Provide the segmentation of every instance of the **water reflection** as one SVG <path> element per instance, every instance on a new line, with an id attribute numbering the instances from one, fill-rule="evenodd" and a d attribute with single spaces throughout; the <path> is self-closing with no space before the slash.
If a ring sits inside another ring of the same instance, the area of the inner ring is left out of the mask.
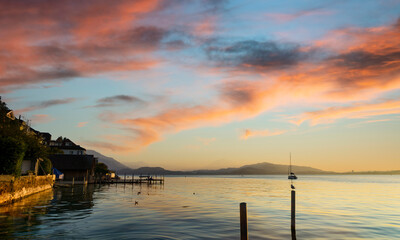
<path id="1" fill-rule="evenodd" d="M 53 191 L 43 192 L 6 207 L 0 207 L 0 237 L 11 239 L 19 238 L 74 239 L 94 238 L 131 239 L 238 239 L 240 231 L 239 218 L 239 202 L 247 202 L 249 234 L 250 239 L 291 239 L 290 224 L 290 184 L 281 176 L 259 176 L 237 177 L 205 176 L 203 177 L 168 177 L 164 185 L 90 185 L 86 188 L 77 185 L 73 188 L 57 188 Z M 296 184 L 296 234 L 299 239 L 340 239 L 359 238 L 396 239 L 400 234 L 400 225 L 397 220 L 400 213 L 399 189 L 400 177 L 380 176 L 359 177 L 355 176 L 303 176 Z"/>
<path id="2" fill-rule="evenodd" d="M 62 214 L 68 212 L 80 211 L 85 210 L 90 210 L 93 206 L 93 194 L 95 189 L 94 185 L 89 185 L 85 186 L 81 185 L 77 185 L 74 187 L 58 187 L 54 189 L 54 196 L 50 203 L 49 209 L 48 210 L 49 214 Z M 92 211 L 85 211 L 85 213 L 90 214 Z"/>
<path id="3" fill-rule="evenodd" d="M 30 231 L 34 226 L 41 225 L 41 221 L 39 216 L 47 213 L 47 208 L 42 206 L 46 206 L 50 202 L 53 197 L 53 191 L 50 189 L 27 197 L 15 203 L 4 206 L 0 206 L 0 236 L 12 239 L 17 233 L 23 232 Z"/>
<path id="4" fill-rule="evenodd" d="M 93 206 L 93 200 L 94 186 L 87 186 L 89 187 L 77 186 L 73 188 L 57 187 L 34 194 L 12 204 L 0 206 L 0 236 L 6 239 L 25 238 L 34 235 L 35 232 L 40 230 L 41 226 L 48 224 L 49 220 L 53 221 L 50 225 L 56 224 L 56 220 L 63 220 L 67 217 L 63 214 L 68 214 L 68 218 L 74 218 L 74 214 L 85 217 L 92 212 L 90 210 Z"/>

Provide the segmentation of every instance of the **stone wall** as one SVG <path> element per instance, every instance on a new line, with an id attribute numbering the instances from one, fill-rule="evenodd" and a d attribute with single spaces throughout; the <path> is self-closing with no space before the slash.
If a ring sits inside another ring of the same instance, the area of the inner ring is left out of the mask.
<path id="1" fill-rule="evenodd" d="M 10 176 L 0 175 L 0 205 L 10 203 L 27 196 L 53 187 L 55 177 L 54 175 L 40 176 L 24 176 L 17 178 Z"/>

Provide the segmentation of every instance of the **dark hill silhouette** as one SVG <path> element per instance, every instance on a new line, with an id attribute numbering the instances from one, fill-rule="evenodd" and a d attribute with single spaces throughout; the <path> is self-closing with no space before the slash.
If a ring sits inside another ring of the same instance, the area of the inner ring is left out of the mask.
<path id="1" fill-rule="evenodd" d="M 131 168 L 119 162 L 113 158 L 105 156 L 93 150 L 87 150 L 87 154 L 91 154 L 98 158 L 100 162 L 105 163 L 111 170 L 115 170 L 119 174 L 136 174 L 134 175 L 145 174 L 170 175 L 261 175 L 265 174 L 272 175 L 284 175 L 288 174 L 288 165 L 276 164 L 266 162 L 247 165 L 237 168 L 226 168 L 215 170 L 204 170 L 182 171 L 177 171 L 167 170 L 161 167 L 149 167 Z M 384 171 L 375 171 L 353 172 L 335 173 L 337 172 L 325 171 L 310 167 L 292 165 L 292 171 L 298 175 L 313 174 L 347 174 L 364 175 L 400 174 L 400 170 Z"/>
<path id="2" fill-rule="evenodd" d="M 86 154 L 93 155 L 94 155 L 94 157 L 98 158 L 98 161 L 107 165 L 110 170 L 118 171 L 119 170 L 128 168 L 127 166 L 119 162 L 113 158 L 109 157 L 106 156 L 96 151 L 92 150 L 86 150 Z"/>
<path id="3" fill-rule="evenodd" d="M 284 175 L 288 173 L 288 165 L 274 164 L 266 162 L 254 164 L 247 165 L 237 168 L 226 168 L 215 170 L 204 170 L 182 171 L 177 171 L 167 170 L 161 167 L 142 167 L 134 169 L 127 166 L 119 162 L 113 158 L 105 156 L 102 154 L 93 150 L 87 150 L 87 154 L 92 154 L 98 158 L 99 162 L 105 163 L 110 169 L 116 171 L 119 175 L 126 174 L 133 174 L 137 175 L 142 174 L 173 175 L 252 175 L 275 174 L 277 175 L 284 174 Z M 293 165 L 291 170 L 297 174 L 332 174 L 335 172 L 330 172 L 310 167 Z"/>
<path id="4" fill-rule="evenodd" d="M 288 173 L 288 165 L 284 165 L 274 164 L 265 162 L 263 163 L 254 164 L 250 165 L 246 165 L 239 168 L 227 168 L 215 170 L 205 170 L 183 171 L 172 171 L 159 167 L 144 167 L 136 169 L 127 168 L 117 171 L 118 174 L 148 174 L 171 175 L 251 175 L 274 174 L 279 175 Z M 300 166 L 292 166 L 292 170 L 297 174 L 329 174 L 334 172 L 329 172 L 310 167 Z"/>
<path id="5" fill-rule="evenodd" d="M 273 164 L 271 163 L 264 162 L 262 163 L 247 165 L 243 166 L 237 169 L 232 170 L 230 174 L 288 174 L 288 165 Z M 292 165 L 292 171 L 297 174 L 322 174 L 333 173 L 314 168 L 311 167 L 299 166 Z"/>

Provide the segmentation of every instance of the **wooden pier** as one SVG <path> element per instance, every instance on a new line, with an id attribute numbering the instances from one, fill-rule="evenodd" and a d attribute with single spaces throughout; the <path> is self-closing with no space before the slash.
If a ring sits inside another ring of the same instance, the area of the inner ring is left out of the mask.
<path id="1" fill-rule="evenodd" d="M 164 176 L 154 175 L 139 175 L 139 176 L 135 178 L 135 175 L 131 175 L 131 178 L 127 178 L 127 177 L 126 173 L 123 177 L 122 175 L 119 179 L 110 179 L 106 180 L 96 181 L 94 181 L 98 183 L 117 184 L 164 184 Z"/>
<path id="2" fill-rule="evenodd" d="M 94 178 L 91 182 L 85 180 L 85 178 L 81 180 L 75 180 L 73 177 L 72 181 L 66 181 L 62 180 L 55 183 L 56 186 L 67 187 L 77 185 L 98 184 L 159 184 L 163 185 L 164 183 L 164 176 L 162 175 L 140 175 L 135 178 L 133 174 L 129 176 L 125 174 L 121 177 L 110 179 L 103 179 L 99 177 L 94 177 Z"/>

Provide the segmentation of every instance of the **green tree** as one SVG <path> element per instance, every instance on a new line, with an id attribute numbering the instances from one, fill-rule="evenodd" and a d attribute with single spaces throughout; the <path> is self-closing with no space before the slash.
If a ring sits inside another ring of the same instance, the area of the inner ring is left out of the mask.
<path id="1" fill-rule="evenodd" d="M 25 122 L 18 119 L 11 119 L 6 115 L 11 111 L 7 106 L 0 98 L 0 136 L 1 140 L 0 147 L 0 174 L 11 174 L 19 176 L 21 172 L 22 159 L 35 160 L 39 158 L 45 160 L 40 163 L 42 168 L 41 173 L 46 174 L 51 173 L 51 162 L 48 158 L 50 151 L 49 147 L 43 145 L 41 137 L 36 135 L 34 131 L 30 130 L 29 126 Z"/>
<path id="2" fill-rule="evenodd" d="M 107 165 L 103 163 L 97 163 L 95 167 L 95 173 L 98 175 L 104 175 L 110 172 L 109 171 L 109 170 Z"/>
<path id="3" fill-rule="evenodd" d="M 45 159 L 42 160 L 44 161 L 40 161 L 39 164 L 40 164 L 39 171 L 39 175 L 43 175 L 52 174 L 51 168 L 52 170 L 52 164 L 50 159 L 49 158 L 45 158 Z"/>
<path id="4" fill-rule="evenodd" d="M 26 150 L 26 146 L 24 142 L 8 136 L 0 136 L 0 174 L 7 174 L 19 176 L 21 173 L 21 167 L 24 156 Z"/>

